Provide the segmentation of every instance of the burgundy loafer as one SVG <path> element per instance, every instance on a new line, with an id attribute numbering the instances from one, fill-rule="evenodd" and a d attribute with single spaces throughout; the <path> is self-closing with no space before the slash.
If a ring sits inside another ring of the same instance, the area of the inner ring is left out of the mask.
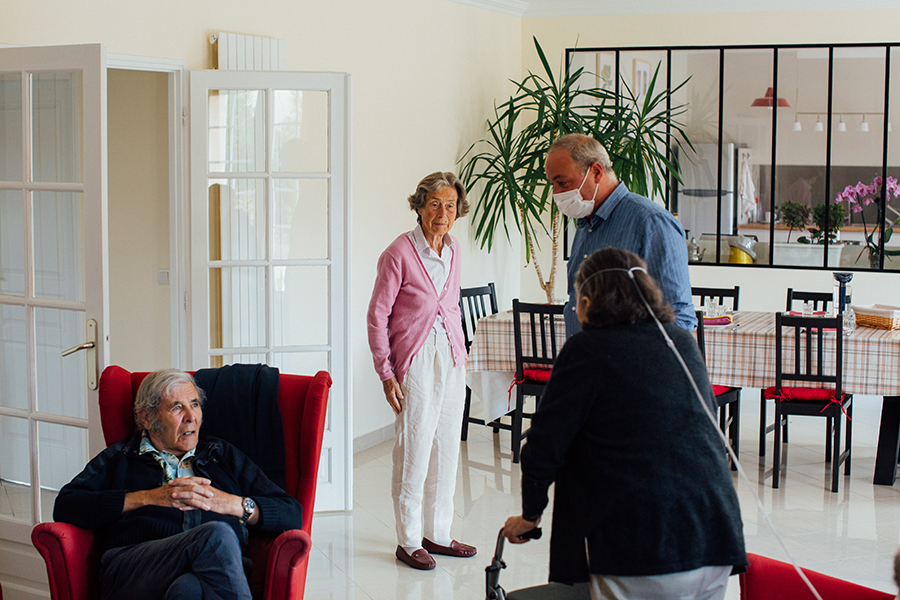
<path id="1" fill-rule="evenodd" d="M 476 547 L 461 543 L 453 539 L 448 546 L 439 545 L 425 538 L 423 540 L 423 546 L 429 553 L 438 554 L 456 557 L 469 557 L 474 556 L 477 552 Z"/>
<path id="2" fill-rule="evenodd" d="M 423 570 L 430 570 L 435 568 L 436 564 L 434 560 L 425 549 L 421 549 L 414 551 L 410 556 L 399 544 L 395 554 L 397 558 L 413 568 Z"/>

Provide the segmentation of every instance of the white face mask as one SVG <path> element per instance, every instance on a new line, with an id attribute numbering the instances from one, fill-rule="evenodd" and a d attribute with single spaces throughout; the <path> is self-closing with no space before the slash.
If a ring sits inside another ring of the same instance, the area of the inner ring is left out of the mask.
<path id="1" fill-rule="evenodd" d="M 599 186 L 595 187 L 594 195 L 590 201 L 583 199 L 580 193 L 581 188 L 585 183 L 590 170 L 589 168 L 582 183 L 578 189 L 553 194 L 554 200 L 558 206 L 559 210 L 565 215 L 572 218 L 579 218 L 586 217 L 594 211 L 594 202 Z"/>

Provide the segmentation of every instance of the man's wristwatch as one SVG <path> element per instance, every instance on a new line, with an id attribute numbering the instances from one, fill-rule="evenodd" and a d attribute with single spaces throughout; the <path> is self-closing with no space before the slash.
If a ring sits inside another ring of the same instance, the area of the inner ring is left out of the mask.
<path id="1" fill-rule="evenodd" d="M 257 505 L 253 499 L 249 497 L 244 497 L 242 500 L 243 514 L 240 520 L 243 523 L 247 523 L 250 518 L 255 510 Z"/>

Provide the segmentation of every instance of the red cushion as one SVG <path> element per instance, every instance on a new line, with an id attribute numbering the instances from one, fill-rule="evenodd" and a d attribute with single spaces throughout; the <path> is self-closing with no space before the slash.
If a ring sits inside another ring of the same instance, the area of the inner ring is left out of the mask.
<path id="1" fill-rule="evenodd" d="M 553 369 L 546 368 L 544 369 L 523 369 L 524 378 L 528 381 L 546 383 L 549 379 Z"/>
<path id="2" fill-rule="evenodd" d="M 740 574 L 741 599 L 746 600 L 793 600 L 813 598 L 805 584 L 790 564 L 765 557 L 748 553 L 749 565 L 747 572 Z M 894 595 L 861 586 L 806 569 L 802 569 L 811 582 L 825 600 L 893 600 Z"/>
<path id="3" fill-rule="evenodd" d="M 791 387 L 784 386 L 780 389 L 774 386 L 767 388 L 764 392 L 765 399 L 775 399 L 791 401 L 793 400 L 802 401 L 830 401 L 835 399 L 835 390 L 819 388 Z"/>
<path id="4" fill-rule="evenodd" d="M 719 396 L 733 390 L 738 389 L 733 387 L 716 385 L 712 385 L 712 389 L 715 396 Z"/>

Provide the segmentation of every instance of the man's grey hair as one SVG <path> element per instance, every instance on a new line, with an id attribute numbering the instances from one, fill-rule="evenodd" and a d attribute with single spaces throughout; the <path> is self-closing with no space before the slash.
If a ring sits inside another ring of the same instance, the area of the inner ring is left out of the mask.
<path id="1" fill-rule="evenodd" d="M 578 167 L 586 172 L 592 164 L 598 163 L 606 173 L 611 174 L 613 178 L 617 180 L 608 152 L 600 142 L 589 136 L 572 132 L 559 138 L 549 147 L 548 154 L 557 150 L 566 150 Z"/>
<path id="2" fill-rule="evenodd" d="M 462 183 L 454 173 L 450 172 L 435 172 L 422 179 L 417 186 L 416 192 L 408 197 L 408 201 L 412 211 L 417 212 L 417 222 L 421 224 L 421 217 L 417 211 L 425 206 L 427 194 L 434 192 L 446 186 L 453 187 L 457 193 L 457 218 L 465 216 L 469 211 L 470 206 L 466 198 L 466 190 Z"/>
<path id="3" fill-rule="evenodd" d="M 184 384 L 191 384 L 197 392 L 197 396 L 201 405 L 205 402 L 205 395 L 202 389 L 197 386 L 192 376 L 186 372 L 176 369 L 166 369 L 153 372 L 147 375 L 139 387 L 135 400 L 133 408 L 134 419 L 139 429 L 143 429 L 142 416 L 149 422 L 151 431 L 158 433 L 163 429 L 159 416 L 159 410 L 163 400 L 171 396 L 176 388 Z"/>

